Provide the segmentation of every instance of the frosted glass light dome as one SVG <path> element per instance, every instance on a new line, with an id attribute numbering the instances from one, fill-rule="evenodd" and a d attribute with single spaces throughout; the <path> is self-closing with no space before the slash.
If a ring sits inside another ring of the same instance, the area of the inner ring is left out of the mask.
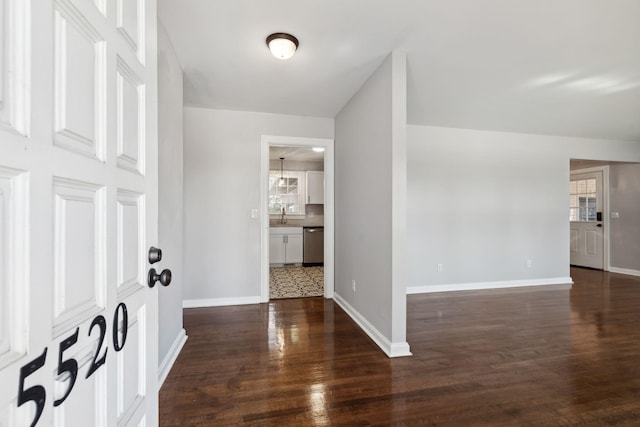
<path id="1" fill-rule="evenodd" d="M 296 51 L 299 44 L 297 39 L 292 35 L 285 33 L 274 33 L 267 37 L 266 42 L 271 52 L 276 58 L 284 60 L 292 57 Z"/>

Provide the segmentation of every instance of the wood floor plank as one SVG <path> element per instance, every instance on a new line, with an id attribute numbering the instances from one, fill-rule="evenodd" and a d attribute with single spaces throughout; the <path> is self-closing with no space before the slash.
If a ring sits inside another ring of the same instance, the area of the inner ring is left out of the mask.
<path id="1" fill-rule="evenodd" d="M 280 300 L 265 304 L 229 307 L 185 309 L 184 320 L 188 341 L 160 391 L 160 426 L 289 426 L 488 425 L 640 425 L 640 278 L 610 273 L 572 268 L 573 287 L 545 287 L 408 295 L 407 338 L 414 356 L 389 360 L 336 304 L 322 298 Z"/>

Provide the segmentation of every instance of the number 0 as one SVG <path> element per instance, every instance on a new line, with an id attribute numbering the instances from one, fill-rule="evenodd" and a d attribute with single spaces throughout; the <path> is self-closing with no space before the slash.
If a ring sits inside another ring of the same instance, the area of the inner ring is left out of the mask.
<path id="1" fill-rule="evenodd" d="M 122 301 L 116 308 L 114 313 L 113 326 L 113 343 L 115 351 L 117 352 L 121 351 L 124 346 L 126 342 L 128 330 L 128 314 L 126 305 Z M 118 326 L 120 318 L 120 313 L 122 313 L 122 319 L 123 325 L 121 338 L 119 337 L 118 330 Z"/>

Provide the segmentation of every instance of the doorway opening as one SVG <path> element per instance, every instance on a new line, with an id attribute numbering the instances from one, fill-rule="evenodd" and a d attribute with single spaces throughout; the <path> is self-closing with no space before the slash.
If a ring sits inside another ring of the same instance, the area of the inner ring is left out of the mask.
<path id="1" fill-rule="evenodd" d="M 633 162 L 598 161 L 590 160 L 570 160 L 570 169 L 572 180 L 580 174 L 603 170 L 603 200 L 602 220 L 598 221 L 596 209 L 596 225 L 600 221 L 603 236 L 603 265 L 601 269 L 610 272 L 636 276 L 640 276 L 640 225 L 640 215 L 638 215 L 638 202 L 640 195 L 640 163 Z M 583 218 L 593 218 L 593 212 L 589 213 L 588 210 L 595 202 L 584 199 L 591 196 L 587 194 L 578 197 L 583 197 L 587 212 L 582 212 Z M 572 230 L 571 244 L 573 248 L 581 243 L 573 240 L 575 234 Z M 581 265 L 571 256 L 571 264 Z"/>
<path id="2" fill-rule="evenodd" d="M 570 265 L 598 269 L 611 272 L 640 276 L 640 247 L 637 243 L 640 238 L 640 218 L 637 214 L 637 203 L 640 185 L 640 163 L 608 161 L 570 159 L 570 172 Z M 602 258 L 602 265 L 593 263 L 589 258 L 595 256 L 598 264 Z M 600 194 L 600 179 L 602 187 Z"/>
<path id="3" fill-rule="evenodd" d="M 261 301 L 266 302 L 272 299 L 316 296 L 333 297 L 333 140 L 309 138 L 262 136 L 261 182 Z"/>
<path id="4" fill-rule="evenodd" d="M 608 191 L 609 187 L 609 166 L 585 161 L 571 161 L 569 192 L 570 265 L 601 270 L 606 270 L 608 265 L 609 251 L 608 245 L 609 237 Z"/>
<path id="5" fill-rule="evenodd" d="M 269 299 L 275 299 L 323 296 L 324 292 L 324 147 L 295 147 L 270 145 L 269 150 L 269 195 L 268 201 L 269 223 Z"/>

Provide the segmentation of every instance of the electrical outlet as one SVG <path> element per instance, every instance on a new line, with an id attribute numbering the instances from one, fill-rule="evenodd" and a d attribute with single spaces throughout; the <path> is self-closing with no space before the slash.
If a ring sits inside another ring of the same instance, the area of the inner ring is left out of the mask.
<path id="1" fill-rule="evenodd" d="M 355 279 L 353 280 L 352 281 L 352 288 L 353 292 L 356 292 L 356 283 Z"/>
<path id="2" fill-rule="evenodd" d="M 527 263 L 526 261 L 527 268 L 532 268 L 532 260 L 527 260 Z"/>
<path id="3" fill-rule="evenodd" d="M 443 264 L 437 264 L 437 272 L 443 272 Z"/>
<path id="4" fill-rule="evenodd" d="M 251 218 L 253 219 L 257 219 L 258 217 L 258 209 L 251 209 Z"/>

